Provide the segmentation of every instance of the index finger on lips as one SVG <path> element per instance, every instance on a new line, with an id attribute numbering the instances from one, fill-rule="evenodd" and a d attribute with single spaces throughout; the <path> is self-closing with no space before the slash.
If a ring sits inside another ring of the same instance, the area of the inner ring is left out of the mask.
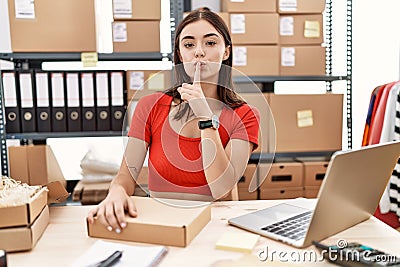
<path id="1" fill-rule="evenodd" d="M 195 67 L 194 79 L 193 83 L 194 85 L 196 84 L 200 84 L 200 77 L 201 69 L 200 62 L 197 62 L 197 63 Z"/>

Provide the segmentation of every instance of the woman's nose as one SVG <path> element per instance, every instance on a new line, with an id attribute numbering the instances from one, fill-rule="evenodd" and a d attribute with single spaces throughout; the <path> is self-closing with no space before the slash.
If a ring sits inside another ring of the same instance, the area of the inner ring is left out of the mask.
<path id="1" fill-rule="evenodd" d="M 205 56 L 203 55 L 205 55 L 203 50 L 201 46 L 202 45 L 198 45 L 195 52 L 195 56 L 196 58 L 203 57 Z"/>

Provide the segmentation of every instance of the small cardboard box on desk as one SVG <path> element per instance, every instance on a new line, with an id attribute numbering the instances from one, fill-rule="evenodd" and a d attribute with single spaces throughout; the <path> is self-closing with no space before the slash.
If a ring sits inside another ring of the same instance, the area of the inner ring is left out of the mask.
<path id="1" fill-rule="evenodd" d="M 209 203 L 203 202 L 166 199 L 156 199 L 145 197 L 133 197 L 136 206 L 138 215 L 136 218 L 131 217 L 127 217 L 127 226 L 122 232 L 118 234 L 114 231 L 108 231 L 106 227 L 96 220 L 92 225 L 88 223 L 87 227 L 89 236 L 93 237 L 115 239 L 127 241 L 157 244 L 171 246 L 186 247 L 197 235 L 211 219 L 211 207 Z"/>

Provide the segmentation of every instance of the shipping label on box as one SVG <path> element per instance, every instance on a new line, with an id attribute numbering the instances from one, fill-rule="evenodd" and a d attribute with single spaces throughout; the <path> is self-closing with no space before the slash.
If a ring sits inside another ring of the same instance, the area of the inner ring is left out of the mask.
<path id="1" fill-rule="evenodd" d="M 323 13 L 325 8 L 325 0 L 276 0 L 277 2 L 277 7 L 278 13 L 285 14 L 310 14 Z"/>

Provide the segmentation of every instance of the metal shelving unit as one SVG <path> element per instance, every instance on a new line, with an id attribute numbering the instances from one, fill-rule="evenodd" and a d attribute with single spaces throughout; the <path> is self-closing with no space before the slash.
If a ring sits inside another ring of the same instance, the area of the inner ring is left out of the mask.
<path id="1" fill-rule="evenodd" d="M 347 42 L 347 66 L 346 75 L 340 76 L 332 76 L 332 0 L 326 0 L 325 16 L 326 20 L 326 75 L 322 76 L 271 76 L 249 77 L 251 81 L 258 83 L 263 83 L 263 91 L 273 91 L 275 81 L 326 81 L 326 92 L 332 92 L 332 82 L 337 81 L 346 81 L 347 87 L 346 95 L 347 127 L 348 148 L 352 148 L 352 39 L 352 0 L 347 0 L 347 28 L 346 32 Z M 40 140 L 48 138 L 67 137 L 87 137 L 110 136 L 121 136 L 122 132 L 100 132 L 58 133 L 36 133 L 6 134 L 5 129 L 4 106 L 3 102 L 1 72 L 0 70 L 0 86 L 1 90 L 0 101 L 0 153 L 2 172 L 3 175 L 8 175 L 8 164 L 6 139 L 17 139 Z M 32 68 L 40 68 L 43 61 L 77 61 L 81 60 L 81 53 L 0 53 L 0 59 L 12 61 L 17 69 Z M 98 54 L 98 61 L 104 61 L 111 60 L 115 61 L 122 60 L 127 61 L 172 59 L 172 54 L 150 53 L 121 53 L 101 54 Z M 170 21 L 171 31 L 171 43 L 173 48 L 174 33 L 176 25 L 178 25 L 183 16 L 185 0 L 170 0 L 170 9 L 171 17 Z M 328 152 L 308 153 L 296 153 L 296 156 L 329 156 L 333 152 L 327 151 Z M 253 155 L 250 160 L 269 159 L 269 155 Z M 238 83 L 250 81 L 248 79 L 238 78 L 234 78 L 234 81 Z M 288 153 L 276 156 L 285 157 L 294 157 L 293 153 Z"/>

